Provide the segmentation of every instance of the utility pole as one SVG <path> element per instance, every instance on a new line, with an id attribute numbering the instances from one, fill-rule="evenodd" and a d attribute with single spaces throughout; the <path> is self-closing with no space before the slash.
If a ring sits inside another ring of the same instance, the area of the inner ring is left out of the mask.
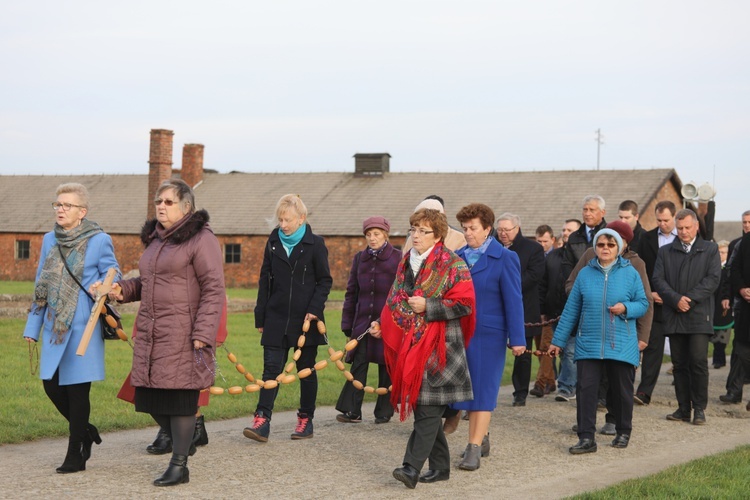
<path id="1" fill-rule="evenodd" d="M 601 133 L 601 129 L 598 129 L 595 131 L 596 135 L 595 141 L 597 142 L 597 155 L 596 170 L 598 171 L 600 168 L 600 148 L 603 143 L 604 145 L 604 137 Z"/>

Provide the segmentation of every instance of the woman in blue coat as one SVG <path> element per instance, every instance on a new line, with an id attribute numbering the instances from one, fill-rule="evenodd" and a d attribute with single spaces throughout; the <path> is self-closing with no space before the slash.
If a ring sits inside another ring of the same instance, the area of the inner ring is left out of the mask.
<path id="1" fill-rule="evenodd" d="M 505 363 L 506 350 L 509 344 L 515 357 L 525 353 L 524 313 L 521 286 L 520 262 L 517 254 L 504 248 L 495 238 L 489 236 L 494 223 L 494 214 L 490 207 L 483 204 L 474 203 L 463 207 L 456 216 L 461 225 L 468 244 L 456 252 L 469 266 L 476 294 L 476 326 L 473 338 L 466 351 L 474 395 L 473 400 L 454 404 L 453 409 L 469 411 L 469 443 L 458 468 L 465 470 L 475 470 L 480 467 L 479 457 L 489 455 L 489 443 L 488 430 L 492 411 L 496 408 L 499 389 Z"/>
<path id="2" fill-rule="evenodd" d="M 105 376 L 104 359 L 104 343 L 98 322 L 84 356 L 77 356 L 76 352 L 89 318 L 93 302 L 76 282 L 76 278 L 87 289 L 96 282 L 102 282 L 109 269 L 118 267 L 111 238 L 97 224 L 86 219 L 89 206 L 88 192 L 83 185 L 75 183 L 61 184 L 56 191 L 57 199 L 52 205 L 56 218 L 55 229 L 44 236 L 35 283 L 34 299 L 23 335 L 28 343 L 37 343 L 42 336 L 42 349 L 40 375 L 46 393 L 57 409 L 69 421 L 69 443 L 64 463 L 56 469 L 58 473 L 71 473 L 83 470 L 90 455 L 93 442 L 101 443 L 97 428 L 89 423 L 90 407 L 89 393 L 92 381 L 103 380 Z"/>
<path id="3" fill-rule="evenodd" d="M 595 429 L 599 381 L 603 372 L 607 374 L 612 395 L 612 406 L 617 434 L 611 445 L 616 448 L 627 448 L 632 428 L 632 419 L 635 369 L 639 363 L 639 353 L 636 320 L 645 314 L 649 306 L 640 276 L 628 260 L 619 256 L 623 248 L 622 238 L 614 229 L 604 228 L 594 235 L 596 257 L 578 274 L 557 327 L 548 353 L 557 356 L 571 335 L 576 334 L 575 355 L 578 376 L 577 387 L 578 400 L 577 409 L 577 419 L 579 442 L 568 450 L 573 454 L 596 452 Z"/>

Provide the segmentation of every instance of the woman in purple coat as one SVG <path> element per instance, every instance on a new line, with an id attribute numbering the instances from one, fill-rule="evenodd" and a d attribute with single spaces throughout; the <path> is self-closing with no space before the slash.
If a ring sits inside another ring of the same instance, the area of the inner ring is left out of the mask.
<path id="1" fill-rule="evenodd" d="M 456 216 L 460 223 L 468 244 L 456 252 L 469 266 L 476 294 L 476 326 L 473 338 L 466 351 L 474 395 L 474 400 L 453 404 L 453 409 L 469 411 L 469 443 L 458 468 L 465 470 L 477 470 L 480 465 L 480 456 L 487 456 L 490 448 L 488 430 L 492 412 L 497 405 L 497 399 L 505 363 L 506 349 L 509 345 L 515 357 L 524 354 L 526 347 L 523 304 L 521 290 L 520 262 L 516 253 L 506 249 L 494 238 L 489 236 L 494 222 L 494 214 L 490 207 L 475 203 L 463 207 Z"/>
<path id="2" fill-rule="evenodd" d="M 355 255 L 349 277 L 342 314 L 342 330 L 348 337 L 357 338 L 368 329 L 371 323 L 379 318 L 389 291 L 394 281 L 401 255 L 388 241 L 390 225 L 387 219 L 379 216 L 372 216 L 363 221 L 363 231 L 368 247 Z M 355 379 L 364 384 L 366 382 L 369 363 L 378 363 L 379 387 L 388 387 L 391 383 L 385 366 L 384 351 L 382 339 L 367 335 L 360 342 L 356 349 L 348 353 L 347 361 L 352 363 L 351 372 Z M 357 423 L 362 421 L 361 410 L 364 394 L 353 386 L 352 382 L 346 381 L 335 408 L 342 413 L 337 416 L 337 421 L 347 423 Z M 374 412 L 376 424 L 388 423 L 394 412 L 388 395 L 380 395 L 377 400 Z"/>

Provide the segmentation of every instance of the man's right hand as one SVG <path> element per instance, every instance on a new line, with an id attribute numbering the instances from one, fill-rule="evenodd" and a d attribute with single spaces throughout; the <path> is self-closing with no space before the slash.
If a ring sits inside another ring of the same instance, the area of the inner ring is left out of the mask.
<path id="1" fill-rule="evenodd" d="M 652 291 L 651 293 L 653 299 L 656 304 L 663 304 L 663 301 L 660 296 L 657 292 Z"/>

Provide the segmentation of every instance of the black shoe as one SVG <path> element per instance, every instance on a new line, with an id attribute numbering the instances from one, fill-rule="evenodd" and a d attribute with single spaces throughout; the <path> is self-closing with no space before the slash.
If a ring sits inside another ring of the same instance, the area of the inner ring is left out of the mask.
<path id="1" fill-rule="evenodd" d="M 204 417 L 203 415 L 196 417 L 196 421 L 194 434 L 193 439 L 193 446 L 203 446 L 208 444 L 209 440 L 205 426 Z"/>
<path id="2" fill-rule="evenodd" d="M 723 403 L 728 404 L 736 404 L 741 403 L 742 399 L 742 398 L 736 395 L 731 393 L 727 393 L 727 394 L 719 396 L 719 400 Z"/>
<path id="3" fill-rule="evenodd" d="M 691 414 L 690 410 L 686 410 L 678 409 L 673 413 L 666 416 L 667 420 L 674 421 L 691 422 Z"/>
<path id="4" fill-rule="evenodd" d="M 382 424 L 387 423 L 390 421 L 391 417 L 376 417 L 374 422 L 376 423 L 374 424 Z"/>
<path id="5" fill-rule="evenodd" d="M 618 434 L 613 441 L 612 440 L 611 446 L 615 448 L 626 448 L 628 445 L 630 436 L 627 434 Z"/>
<path id="6" fill-rule="evenodd" d="M 267 442 L 270 432 L 270 418 L 264 415 L 263 411 L 257 411 L 254 416 L 254 420 L 252 426 L 244 428 L 243 435 L 248 438 L 261 442 Z"/>
<path id="7" fill-rule="evenodd" d="M 430 483 L 449 480 L 450 472 L 449 468 L 444 470 L 429 470 L 425 473 L 420 476 L 418 482 L 423 483 Z"/>
<path id="8" fill-rule="evenodd" d="M 291 440 L 298 440 L 312 438 L 314 434 L 313 431 L 313 424 L 312 417 L 305 413 L 298 412 L 297 416 L 298 422 L 294 432 L 291 436 Z"/>
<path id="9" fill-rule="evenodd" d="M 650 401 L 650 397 L 646 394 L 642 392 L 637 392 L 634 396 L 634 402 L 639 405 L 645 406 L 649 405 Z"/>
<path id="10" fill-rule="evenodd" d="M 616 430 L 616 426 L 615 423 L 607 422 L 606 422 L 600 431 L 601 434 L 606 435 L 615 435 L 617 434 Z"/>
<path id="11" fill-rule="evenodd" d="M 393 472 L 393 477 L 405 484 L 407 488 L 411 489 L 415 488 L 419 479 L 419 472 L 413 467 L 409 464 L 404 464 L 404 467 L 396 468 Z"/>
<path id="12" fill-rule="evenodd" d="M 88 424 L 86 436 L 84 438 L 82 444 L 82 454 L 85 462 L 91 457 L 92 446 L 94 442 L 98 445 L 102 443 L 102 440 L 100 436 L 97 428 L 92 424 Z"/>
<path id="13" fill-rule="evenodd" d="M 189 481 L 189 471 L 187 467 L 187 457 L 183 455 L 173 455 L 167 469 L 162 476 L 156 479 L 153 484 L 156 486 L 171 486 L 190 482 Z"/>
<path id="14" fill-rule="evenodd" d="M 714 363 L 713 366 L 714 369 L 718 369 L 722 368 L 727 365 L 724 363 Z"/>
<path id="15" fill-rule="evenodd" d="M 459 464 L 458 468 L 463 470 L 472 471 L 476 470 L 480 468 L 480 464 L 481 446 L 474 444 L 468 444 L 465 450 L 463 458 Z"/>
<path id="16" fill-rule="evenodd" d="M 489 456 L 490 452 L 490 448 L 489 433 L 483 437 L 481 445 L 481 457 L 483 458 Z M 465 451 L 460 454 L 461 458 L 464 458 L 465 454 Z"/>
<path id="17" fill-rule="evenodd" d="M 705 414 L 703 409 L 695 408 L 693 411 L 693 422 L 691 422 L 695 425 L 705 425 L 706 423 L 706 419 Z"/>
<path id="18" fill-rule="evenodd" d="M 361 423 L 362 421 L 361 415 L 358 415 L 352 412 L 345 412 L 336 416 L 336 421 L 344 423 Z"/>
<path id="19" fill-rule="evenodd" d="M 69 442 L 67 452 L 63 463 L 60 467 L 56 468 L 56 472 L 62 474 L 73 473 L 85 470 L 86 459 L 84 458 L 82 450 L 83 447 L 81 441 L 75 440 L 73 438 L 69 438 Z"/>
<path id="20" fill-rule="evenodd" d="M 146 451 L 150 454 L 157 455 L 161 455 L 173 452 L 172 451 L 172 441 L 171 437 L 166 430 L 160 428 L 154 441 L 151 445 L 147 446 Z"/>
<path id="21" fill-rule="evenodd" d="M 540 387 L 536 385 L 534 385 L 534 387 L 528 393 L 539 398 L 543 397 L 545 395 L 545 391 L 543 387 Z"/>
<path id="22" fill-rule="evenodd" d="M 522 407 L 526 405 L 526 398 L 518 397 L 514 397 L 512 404 L 513 407 Z"/>
<path id="23" fill-rule="evenodd" d="M 578 443 L 568 449 L 571 454 L 581 454 L 592 453 L 597 451 L 597 442 L 593 439 L 585 439 L 581 438 Z"/>

